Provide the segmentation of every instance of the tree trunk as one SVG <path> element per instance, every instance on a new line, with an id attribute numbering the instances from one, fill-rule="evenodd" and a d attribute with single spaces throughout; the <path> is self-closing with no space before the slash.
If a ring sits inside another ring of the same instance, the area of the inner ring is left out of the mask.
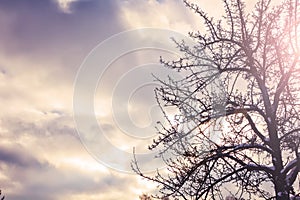
<path id="1" fill-rule="evenodd" d="M 281 176 L 283 175 L 278 175 L 280 176 L 277 176 L 277 180 L 275 180 L 275 188 L 276 196 L 276 200 L 290 200 L 289 190 L 287 186 L 287 184 L 285 180 L 285 177 Z"/>

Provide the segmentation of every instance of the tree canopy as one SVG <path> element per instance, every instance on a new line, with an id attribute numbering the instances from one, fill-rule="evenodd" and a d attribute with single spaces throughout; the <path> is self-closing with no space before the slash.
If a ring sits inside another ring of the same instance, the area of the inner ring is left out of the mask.
<path id="1" fill-rule="evenodd" d="M 168 125 L 160 124 L 157 128 L 159 133 L 158 137 L 149 148 L 153 149 L 159 146 L 163 147 L 160 157 L 167 152 L 175 156 L 165 160 L 167 171 L 159 172 L 154 176 L 145 175 L 139 168 L 137 159 L 133 163 L 133 170 L 143 177 L 158 183 L 159 189 L 159 197 L 164 197 L 186 199 L 225 199 L 225 196 L 234 196 L 238 199 L 268 199 L 287 200 L 296 198 L 300 194 L 298 173 L 300 168 L 300 155 L 299 151 L 300 139 L 300 105 L 299 24 L 299 0 L 286 0 L 275 6 L 271 6 L 271 0 L 259 0 L 251 13 L 246 13 L 245 2 L 241 0 L 223 0 L 225 13 L 221 20 L 217 20 L 211 17 L 197 5 L 184 0 L 185 5 L 201 18 L 206 28 L 197 32 L 192 32 L 188 34 L 196 42 L 196 46 L 189 46 L 183 41 L 174 41 L 182 53 L 181 59 L 170 61 L 161 59 L 161 63 L 166 67 L 173 69 L 185 75 L 182 79 L 159 80 L 163 86 L 155 90 L 160 107 L 169 121 Z M 179 109 L 174 121 L 170 120 L 168 115 L 164 111 L 169 106 Z"/>

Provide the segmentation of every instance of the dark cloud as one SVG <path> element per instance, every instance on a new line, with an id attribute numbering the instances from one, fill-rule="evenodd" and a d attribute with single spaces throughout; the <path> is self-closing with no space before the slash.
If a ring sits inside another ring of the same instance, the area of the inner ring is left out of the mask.
<path id="1" fill-rule="evenodd" d="M 0 167 L 5 163 L 6 167 L 1 168 L 2 173 L 7 175 L 10 183 L 17 183 L 22 185 L 22 189 L 14 190 L 14 185 L 5 183 L 0 180 L 0 184 L 2 185 L 4 192 L 5 192 L 6 188 L 10 188 L 6 193 L 7 199 L 20 200 L 24 200 L 41 199 L 45 200 L 64 199 L 62 198 L 68 199 L 71 195 L 78 194 L 89 194 L 91 195 L 108 193 L 113 190 L 120 191 L 125 191 L 130 183 L 132 183 L 130 178 L 124 178 L 110 174 L 102 174 L 100 179 L 99 174 L 92 175 L 82 172 L 75 168 L 59 168 L 47 163 L 42 163 L 28 154 L 25 148 L 15 146 L 12 148 L 0 148 Z M 98 180 L 94 179 L 98 176 Z"/>
<path id="2" fill-rule="evenodd" d="M 125 191 L 131 183 L 133 177 L 126 178 L 111 174 L 95 172 L 94 176 L 90 171 L 85 171 L 77 166 L 72 166 L 72 162 L 69 166 L 60 167 L 50 163 L 42 159 L 38 151 L 44 144 L 48 144 L 49 151 L 44 153 L 54 154 L 59 152 L 64 153 L 64 151 L 72 151 L 71 148 L 78 148 L 69 144 L 73 137 L 63 132 L 61 128 L 66 124 L 62 118 L 56 118 L 47 120 L 39 125 L 19 120 L 15 124 L 13 119 L 10 124 L 4 123 L 9 126 L 1 128 L 9 129 L 9 133 L 14 134 L 24 134 L 36 140 L 29 149 L 21 144 L 6 145 L 5 143 L 1 143 L 0 150 L 0 172 L 6 176 L 7 180 L 0 180 L 0 184 L 8 199 L 19 200 L 28 200 L 37 199 L 50 200 L 66 198 L 67 200 L 71 195 L 78 194 L 88 194 L 92 195 L 99 194 L 108 194 L 115 190 L 118 191 Z M 53 146 L 48 138 L 43 135 L 41 130 L 47 130 L 49 127 L 53 132 L 56 144 Z M 58 133 L 64 135 L 62 139 L 59 139 Z M 10 128 L 10 126 L 17 126 L 18 130 Z M 69 159 L 70 153 L 65 156 L 66 161 Z M 73 156 L 79 156 L 73 151 Z M 56 149 L 51 151 L 51 146 Z M 15 185 L 21 186 L 21 189 L 17 187 Z M 36 148 L 37 152 L 32 151 Z M 46 142 L 41 142 L 42 139 Z M 95 165 L 100 164 L 95 162 Z M 61 155 L 56 156 L 61 157 Z"/>
<path id="3" fill-rule="evenodd" d="M 116 1 L 98 0 L 82 0 L 72 3 L 70 8 L 72 12 L 69 14 L 63 12 L 58 8 L 58 4 L 53 0 L 18 0 L 14 1 L 8 0 L 0 0 L 0 44 L 0 53 L 12 58 L 16 56 L 24 56 L 28 59 L 34 60 L 36 63 L 49 62 L 55 61 L 64 66 L 64 69 L 71 69 L 64 74 L 66 76 L 70 74 L 74 76 L 77 69 L 84 58 L 93 47 L 108 37 L 118 32 L 123 28 L 120 22 L 119 10 Z M 58 75 L 61 74 L 62 69 L 58 69 Z M 31 67 L 37 67 L 36 65 Z"/>
<path id="4" fill-rule="evenodd" d="M 40 50 L 47 49 L 52 42 L 58 45 L 63 41 L 64 46 L 66 42 L 78 42 L 78 45 L 92 39 L 95 40 L 101 40 L 105 36 L 117 30 L 118 26 L 118 9 L 114 2 L 115 1 L 98 0 L 88 1 L 80 1 L 73 3 L 71 7 L 72 13 L 68 14 L 61 12 L 58 8 L 56 3 L 52 0 L 19 0 L 15 1 L 7 0 L 2 0 L 0 3 L 0 13 L 10 19 L 6 27 L 6 32 L 8 31 L 12 34 L 8 36 L 12 39 L 5 47 L 9 49 L 15 48 L 19 48 L 19 51 L 24 52 L 25 48 L 28 52 L 28 50 L 36 48 Z"/>
<path id="5" fill-rule="evenodd" d="M 77 175 L 74 172 L 72 175 L 62 171 L 58 171 L 58 169 L 52 168 L 51 170 L 43 171 L 47 173 L 38 173 L 35 175 L 43 176 L 45 182 L 34 182 L 34 180 L 24 180 L 27 185 L 25 187 L 22 194 L 9 194 L 7 195 L 9 199 L 18 200 L 24 200 L 41 199 L 45 200 L 64 199 L 69 199 L 71 195 L 82 194 L 87 194 L 91 195 L 104 194 L 108 192 L 119 191 L 125 191 L 130 183 L 128 179 L 110 176 L 104 176 L 100 181 L 94 181 L 92 177 L 82 175 Z M 49 175 L 55 178 L 56 182 L 48 178 Z"/>
<path id="6" fill-rule="evenodd" d="M 26 146 L 22 143 L 19 144 L 15 143 L 8 145 L 5 142 L 0 144 L 0 172 L 8 178 L 5 180 L 0 179 L 0 184 L 8 199 L 19 200 L 24 200 L 41 199 L 45 200 L 70 199 L 70 196 L 78 194 L 92 195 L 103 194 L 110 194 L 114 191 L 124 191 L 128 190 L 128 186 L 134 184 L 132 181 L 134 177 L 121 177 L 117 175 L 95 171 L 95 175 L 79 166 L 73 166 L 72 162 L 66 165 L 55 165 L 55 155 L 53 160 L 45 160 L 43 154 L 57 154 L 58 159 L 64 159 L 67 164 L 70 157 L 78 159 L 83 158 L 82 155 L 90 156 L 79 151 L 82 147 L 77 138 L 74 138 L 75 130 L 71 128 L 70 123 L 72 119 L 67 113 L 61 110 L 56 110 L 53 112 L 39 113 L 48 119 L 41 120 L 34 120 L 30 118 L 11 117 L 2 120 L 1 128 L 7 131 L 7 134 L 13 135 L 16 139 L 25 137 L 30 138 L 31 146 Z M 0 135 L 5 140 L 15 141 L 13 138 L 9 139 L 8 135 Z M 91 163 L 96 165 L 101 163 Z M 42 149 L 43 153 L 38 151 Z M 108 129 L 112 128 L 107 125 Z M 83 164 L 86 161 L 82 160 Z"/>
<path id="7" fill-rule="evenodd" d="M 32 119 L 28 118 L 21 118 L 17 116 L 11 117 L 7 117 L 2 119 L 2 128 L 6 129 L 9 135 L 2 135 L 5 137 L 9 137 L 10 135 L 14 138 L 18 138 L 25 135 L 30 135 L 31 137 L 47 139 L 48 137 L 65 136 L 78 139 L 78 135 L 74 127 L 73 121 L 73 117 L 63 111 L 57 111 L 54 113 L 50 112 L 48 113 L 42 113 L 39 115 L 44 115 L 49 118 L 45 120 L 33 120 L 34 117 L 32 115 Z"/>
<path id="8" fill-rule="evenodd" d="M 19 168 L 39 168 L 43 165 L 41 163 L 34 158 L 31 154 L 32 153 L 25 150 L 27 149 L 21 148 L 23 147 L 19 145 L 15 145 L 13 148 L 0 146 L 0 162 L 10 166 L 13 166 Z"/>

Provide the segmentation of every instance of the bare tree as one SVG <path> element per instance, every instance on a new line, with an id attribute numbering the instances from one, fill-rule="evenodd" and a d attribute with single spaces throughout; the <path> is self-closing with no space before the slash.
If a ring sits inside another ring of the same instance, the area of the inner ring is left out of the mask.
<path id="1" fill-rule="evenodd" d="M 276 6 L 271 6 L 271 0 L 262 0 L 256 3 L 254 10 L 250 13 L 245 12 L 245 3 L 241 0 L 224 0 L 225 15 L 222 20 L 217 21 L 209 16 L 198 6 L 184 0 L 185 5 L 201 17 L 206 27 L 205 31 L 193 32 L 188 34 L 197 42 L 195 46 L 189 46 L 183 41 L 174 41 L 183 54 L 179 60 L 172 61 L 160 60 L 167 67 L 176 70 L 185 76 L 180 80 L 171 79 L 167 81 L 159 80 L 164 86 L 156 89 L 156 95 L 160 106 L 170 124 L 158 126 L 159 136 L 149 148 L 164 147 L 160 155 L 164 157 L 166 152 L 171 153 L 176 158 L 165 158 L 168 172 L 158 172 L 156 176 L 147 176 L 139 169 L 137 159 L 133 163 L 133 169 L 141 176 L 158 183 L 160 194 L 157 196 L 184 199 L 225 199 L 224 196 L 233 196 L 237 199 L 272 199 L 283 200 L 296 199 L 299 194 L 299 184 L 298 175 L 300 167 L 300 156 L 299 152 L 300 138 L 300 98 L 299 32 L 299 0 L 287 0 Z M 179 112 L 172 122 L 165 111 L 168 106 L 177 107 Z"/>
<path id="2" fill-rule="evenodd" d="M 141 194 L 143 195 L 139 196 L 139 199 L 142 200 L 153 200 L 153 198 L 149 195 L 145 194 Z M 168 197 L 164 197 L 160 200 L 169 200 L 169 198 Z"/>
<path id="3" fill-rule="evenodd" d="M 143 195 L 139 196 L 139 199 L 142 200 L 152 200 L 152 197 L 146 194 L 141 194 Z"/>

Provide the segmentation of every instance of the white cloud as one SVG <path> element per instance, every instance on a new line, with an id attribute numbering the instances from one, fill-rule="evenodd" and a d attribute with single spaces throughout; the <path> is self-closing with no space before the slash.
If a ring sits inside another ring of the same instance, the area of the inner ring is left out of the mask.
<path id="1" fill-rule="evenodd" d="M 166 0 L 162 1 L 150 0 L 143 1 L 135 0 L 127 0 L 120 3 L 120 8 L 123 19 L 125 24 L 129 27 L 135 28 L 140 27 L 152 27 L 170 29 L 186 34 L 190 31 L 195 30 L 199 27 L 198 19 L 196 17 L 190 10 L 186 8 L 181 0 Z"/>

